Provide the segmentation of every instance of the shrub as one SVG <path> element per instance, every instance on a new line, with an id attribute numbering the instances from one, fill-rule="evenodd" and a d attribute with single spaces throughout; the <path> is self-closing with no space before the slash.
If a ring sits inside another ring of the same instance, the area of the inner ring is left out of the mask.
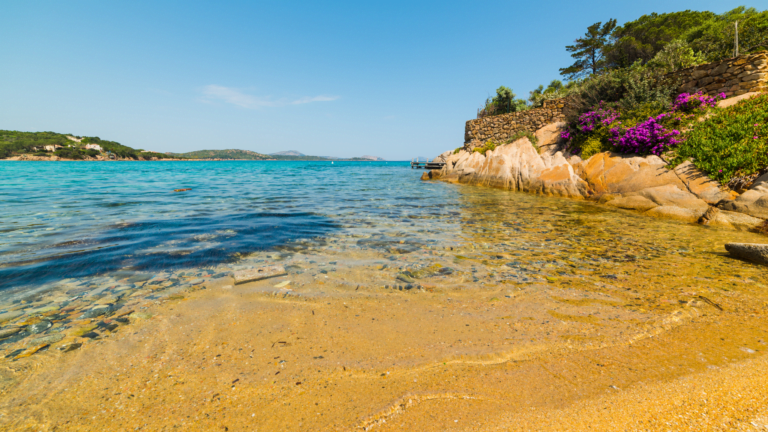
<path id="1" fill-rule="evenodd" d="M 655 117 L 651 117 L 647 120 L 625 129 L 619 125 L 610 129 L 611 135 L 610 142 L 613 146 L 615 151 L 623 153 L 648 154 L 660 155 L 672 147 L 681 143 L 683 141 L 678 138 L 681 132 L 676 129 L 669 130 L 663 123 L 671 114 L 663 113 Z"/>
<path id="2" fill-rule="evenodd" d="M 560 136 L 568 141 L 567 147 L 585 159 L 603 151 L 612 151 L 644 155 L 650 154 L 659 155 L 682 143 L 681 130 L 697 120 L 706 110 L 715 106 L 718 98 L 725 98 L 724 93 L 712 98 L 700 93 L 692 94 L 685 93 L 678 96 L 673 103 L 663 109 L 657 100 L 635 106 L 633 110 L 620 112 L 603 103 L 598 104 L 594 109 L 579 116 L 576 122 L 570 124 L 568 129 Z"/>
<path id="3" fill-rule="evenodd" d="M 55 155 L 62 158 L 69 159 L 79 160 L 83 158 L 83 154 L 78 150 L 74 148 L 66 148 L 66 147 L 55 151 L 54 154 Z"/>
<path id="4" fill-rule="evenodd" d="M 465 147 L 461 146 L 463 147 L 459 147 L 454 150 L 453 154 L 457 154 Z"/>
<path id="5" fill-rule="evenodd" d="M 561 134 L 561 137 L 567 140 L 566 148 L 586 159 L 597 153 L 611 150 L 611 144 L 609 140 L 611 136 L 610 130 L 612 126 L 620 118 L 620 113 L 602 102 L 593 109 L 580 115 L 576 121 L 570 124 L 568 129 Z"/>
<path id="6" fill-rule="evenodd" d="M 575 123 L 581 114 L 588 112 L 601 103 L 627 113 L 653 106 L 658 110 L 668 107 L 678 86 L 678 82 L 666 78 L 664 70 L 647 66 L 638 62 L 628 68 L 612 70 L 600 75 L 596 75 L 577 84 L 571 92 L 570 102 L 566 111 L 566 116 L 569 123 Z"/>
<path id="7" fill-rule="evenodd" d="M 691 128 L 686 134 L 685 143 L 676 149 L 677 154 L 672 161 L 673 166 L 689 159 L 700 169 L 714 179 L 724 184 L 729 182 L 732 178 L 753 175 L 768 167 L 768 95 L 764 94 L 718 111 L 707 119 Z"/>
<path id="8" fill-rule="evenodd" d="M 515 133 L 506 140 L 505 143 L 511 143 L 520 139 L 526 136 L 532 144 L 536 145 L 538 141 L 534 133 L 528 130 L 522 130 Z"/>
<path id="9" fill-rule="evenodd" d="M 474 149 L 473 152 L 478 152 L 484 155 L 485 155 L 487 151 L 496 149 L 497 145 L 493 140 L 488 140 L 490 141 L 486 141 L 483 147 L 479 147 Z"/>

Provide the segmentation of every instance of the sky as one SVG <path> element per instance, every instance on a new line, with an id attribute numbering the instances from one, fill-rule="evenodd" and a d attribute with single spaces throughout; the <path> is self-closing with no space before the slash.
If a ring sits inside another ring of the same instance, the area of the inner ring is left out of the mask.
<path id="1" fill-rule="evenodd" d="M 481 1 L 271 1 L 62 1 L 8 0 L 0 8 L 0 130 L 47 131 L 99 137 L 136 148 L 164 152 L 183 152 L 206 149 L 242 149 L 265 153 L 296 150 L 305 154 L 344 157 L 371 155 L 395 161 L 434 156 L 463 145 L 465 121 L 475 118 L 478 107 L 503 84 L 523 98 L 538 85 L 560 78 L 558 70 L 573 63 L 565 48 L 594 22 L 616 18 L 620 24 L 652 12 L 664 13 L 688 9 L 721 13 L 743 4 L 760 8 L 758 4 L 726 0 L 664 1 Z"/>

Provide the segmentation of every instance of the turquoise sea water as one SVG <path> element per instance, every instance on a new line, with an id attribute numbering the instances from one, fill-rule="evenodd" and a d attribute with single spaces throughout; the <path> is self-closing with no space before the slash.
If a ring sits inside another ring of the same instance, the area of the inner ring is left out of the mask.
<path id="1" fill-rule="evenodd" d="M 765 268 L 728 258 L 723 246 L 727 242 L 764 243 L 763 236 L 653 218 L 584 201 L 552 198 L 488 188 L 419 181 L 422 170 L 413 170 L 405 162 L 19 162 L 0 161 L 0 356 L 11 361 L 53 344 L 63 350 L 73 349 L 84 339 L 101 339 L 133 319 L 141 319 L 148 306 L 184 296 L 184 292 L 210 288 L 233 289 L 232 272 L 276 265 L 284 266 L 287 276 L 257 284 L 265 294 L 287 296 L 345 295 L 346 290 L 362 294 L 401 291 L 410 293 L 496 290 L 494 295 L 511 297 L 519 290 L 551 284 L 569 290 L 616 289 L 615 284 L 644 290 L 652 297 L 669 295 L 668 287 L 706 283 L 707 287 L 763 286 Z"/>
<path id="2" fill-rule="evenodd" d="M 122 271 L 157 271 L 205 267 L 235 262 L 242 254 L 291 246 L 309 241 L 321 241 L 328 235 L 339 231 L 402 225 L 425 212 L 434 216 L 449 209 L 455 198 L 450 186 L 417 181 L 421 171 L 411 170 L 406 162 L 281 162 L 230 161 L 226 162 L 135 162 L 113 163 L 61 162 L 0 162 L 0 289 L 14 291 L 71 278 L 80 278 Z M 173 192 L 182 188 L 192 188 L 185 192 Z"/>

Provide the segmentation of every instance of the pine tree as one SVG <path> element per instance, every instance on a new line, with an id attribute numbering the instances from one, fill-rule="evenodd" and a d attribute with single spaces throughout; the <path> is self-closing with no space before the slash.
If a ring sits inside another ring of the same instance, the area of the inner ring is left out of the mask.
<path id="1" fill-rule="evenodd" d="M 584 36 L 575 41 L 574 45 L 566 46 L 566 49 L 576 61 L 574 64 L 566 68 L 560 68 L 560 74 L 571 80 L 598 73 L 605 67 L 604 56 L 604 49 L 608 43 L 608 38 L 613 30 L 616 26 L 616 20 L 612 19 L 605 23 L 598 22 L 589 27 Z"/>

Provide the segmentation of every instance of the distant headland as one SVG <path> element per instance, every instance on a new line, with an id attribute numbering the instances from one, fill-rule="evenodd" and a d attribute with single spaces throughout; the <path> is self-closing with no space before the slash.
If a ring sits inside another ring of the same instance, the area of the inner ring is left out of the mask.
<path id="1" fill-rule="evenodd" d="M 383 158 L 367 155 L 350 158 L 342 158 L 327 156 L 309 156 L 293 150 L 269 154 L 264 154 L 248 150 L 231 149 L 219 150 L 201 150 L 183 153 L 159 152 L 133 148 L 113 141 L 104 140 L 98 137 L 88 137 L 51 132 L 25 132 L 6 130 L 0 130 L 0 160 L 43 161 L 182 161 L 200 160 L 211 161 L 236 160 L 287 161 L 384 161 Z"/>

